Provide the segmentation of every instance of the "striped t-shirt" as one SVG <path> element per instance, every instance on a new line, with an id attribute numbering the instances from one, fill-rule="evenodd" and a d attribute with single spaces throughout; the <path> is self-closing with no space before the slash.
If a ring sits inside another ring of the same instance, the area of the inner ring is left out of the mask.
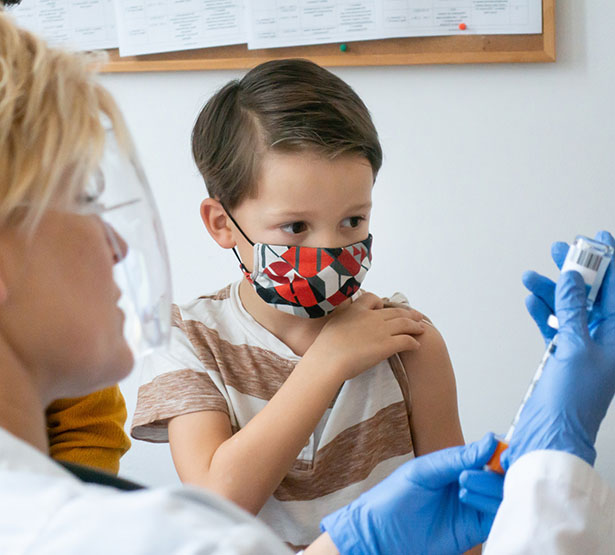
<path id="1" fill-rule="evenodd" d="M 228 415 L 234 432 L 244 427 L 266 404 L 281 386 L 300 360 L 287 346 L 252 318 L 240 302 L 237 282 L 210 296 L 201 297 L 181 307 L 174 306 L 171 346 L 167 353 L 154 355 L 144 362 L 136 409 L 131 431 L 134 438 L 154 442 L 168 442 L 167 423 L 173 417 L 197 411 L 221 411 Z M 281 538 L 295 548 L 305 547 L 319 535 L 319 522 L 323 517 L 355 499 L 413 456 L 410 426 L 410 395 L 406 374 L 397 355 L 344 383 L 286 476 L 258 514 Z"/>

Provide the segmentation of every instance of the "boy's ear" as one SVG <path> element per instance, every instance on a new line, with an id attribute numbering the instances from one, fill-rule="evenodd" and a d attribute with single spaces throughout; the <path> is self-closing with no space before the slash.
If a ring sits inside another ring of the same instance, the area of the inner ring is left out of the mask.
<path id="1" fill-rule="evenodd" d="M 217 199 L 207 198 L 202 201 L 200 208 L 200 212 L 202 220 L 209 233 L 216 242 L 223 248 L 230 249 L 236 245 L 232 232 L 231 221 L 226 211 L 222 205 Z"/>

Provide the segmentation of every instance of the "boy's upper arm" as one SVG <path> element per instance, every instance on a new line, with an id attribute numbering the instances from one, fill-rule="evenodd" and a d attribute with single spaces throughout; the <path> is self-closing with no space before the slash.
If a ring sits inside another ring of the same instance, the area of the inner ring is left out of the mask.
<path id="1" fill-rule="evenodd" d="M 141 368 L 141 383 L 131 429 L 132 436 L 138 439 L 156 442 L 169 441 L 176 471 L 182 481 L 205 486 L 210 463 L 217 448 L 232 435 L 232 422 L 230 402 L 217 360 L 213 353 L 219 350 L 214 333 L 192 315 L 184 320 L 180 307 L 174 306 L 170 346 L 164 351 L 155 353 L 144 361 Z"/>
<path id="2" fill-rule="evenodd" d="M 168 422 L 179 416 L 202 412 L 219 412 L 231 419 L 230 403 L 223 380 L 215 359 L 205 338 L 192 333 L 192 340 L 187 331 L 178 308 L 174 306 L 174 324 L 172 328 L 169 348 L 145 358 L 141 366 L 137 402 L 131 426 L 131 435 L 136 439 L 155 442 L 168 442 Z M 187 322 L 196 326 L 200 323 Z"/>
<path id="3" fill-rule="evenodd" d="M 453 369 L 444 340 L 435 327 L 426 324 L 424 333 L 416 338 L 422 344 L 417 351 L 399 353 L 407 374 L 412 401 L 411 428 L 415 453 L 417 456 L 455 445 L 464 444 L 458 413 L 456 386 Z"/>
<path id="4" fill-rule="evenodd" d="M 168 424 L 168 430 L 169 442 L 175 467 L 182 482 L 190 483 L 202 486 L 206 485 L 206 478 L 214 453 L 222 443 L 230 438 L 232 434 L 232 430 L 229 417 L 225 412 L 215 411 L 200 411 L 181 415 L 171 419 Z"/>

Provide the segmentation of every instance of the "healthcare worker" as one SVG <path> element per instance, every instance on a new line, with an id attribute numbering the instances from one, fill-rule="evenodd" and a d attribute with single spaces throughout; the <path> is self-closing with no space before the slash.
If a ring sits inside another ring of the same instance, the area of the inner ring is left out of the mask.
<path id="1" fill-rule="evenodd" d="M 185 488 L 126 491 L 84 483 L 49 458 L 43 408 L 54 398 L 84 394 L 122 379 L 134 364 L 130 347 L 140 353 L 164 344 L 169 324 L 169 275 L 165 248 L 154 204 L 119 111 L 106 91 L 90 76 L 88 59 L 48 48 L 41 40 L 15 27 L 8 16 L 0 14 L 0 500 L 0 553 L 169 553 L 282 554 L 291 552 L 268 529 L 246 513 L 207 491 Z M 561 326 L 559 348 L 526 410 L 509 449 L 509 480 L 527 494 L 528 505 L 515 504 L 507 482 L 505 496 L 488 549 L 499 554 L 515 537 L 522 552 L 537 541 L 519 523 L 529 511 L 542 515 L 530 494 L 537 485 L 515 469 L 534 456 L 538 470 L 555 457 L 572 458 L 566 464 L 594 479 L 589 467 L 595 435 L 614 390 L 615 350 L 609 340 L 613 330 L 615 291 L 611 267 L 599 303 L 602 316 L 590 334 L 584 319 L 584 288 L 575 274 L 565 274 L 558 284 L 556 310 Z M 501 479 L 481 470 L 495 448 L 495 439 L 489 435 L 480 441 L 413 460 L 354 502 L 322 521 L 323 534 L 305 553 L 459 553 L 487 538 L 499 500 Z M 605 505 L 602 518 L 613 518 L 613 507 Z M 591 516 L 582 506 L 577 518 Z M 542 488 L 549 500 L 553 489 Z M 566 452 L 542 453 L 542 448 Z M 592 500 L 604 503 L 607 494 Z"/>

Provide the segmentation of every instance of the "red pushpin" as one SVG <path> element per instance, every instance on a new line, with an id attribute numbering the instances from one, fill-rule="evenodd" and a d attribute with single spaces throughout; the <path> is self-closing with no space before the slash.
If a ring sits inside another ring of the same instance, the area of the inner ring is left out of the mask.
<path id="1" fill-rule="evenodd" d="M 459 29 L 459 30 L 463 31 L 467 29 L 467 25 L 466 24 L 462 22 L 463 23 L 460 23 L 458 27 Z"/>

